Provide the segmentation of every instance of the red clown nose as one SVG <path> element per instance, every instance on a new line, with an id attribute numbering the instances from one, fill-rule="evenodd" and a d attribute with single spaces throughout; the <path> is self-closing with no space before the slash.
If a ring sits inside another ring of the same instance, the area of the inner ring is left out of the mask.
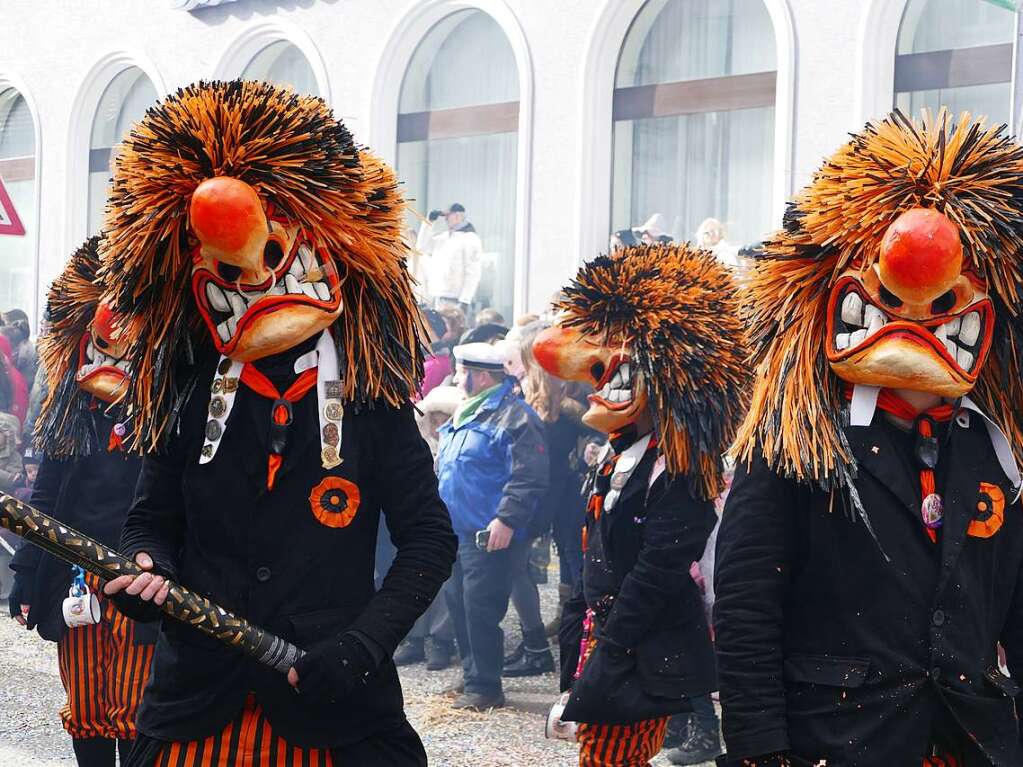
<path id="1" fill-rule="evenodd" d="M 889 227 L 882 242 L 878 268 L 881 281 L 886 288 L 904 302 L 917 304 L 928 303 L 948 291 L 961 274 L 963 254 L 958 228 L 949 218 L 935 209 L 913 208 L 903 213 Z"/>
<path id="2" fill-rule="evenodd" d="M 116 312 L 111 308 L 109 304 L 102 302 L 97 307 L 93 321 L 93 328 L 97 336 L 111 344 L 117 341 L 120 331 L 118 324 L 119 318 Z"/>
<path id="3" fill-rule="evenodd" d="M 233 262 L 231 255 L 245 250 L 256 233 L 266 234 L 267 224 L 260 198 L 254 188 L 242 180 L 226 176 L 212 178 L 202 182 L 193 193 L 190 208 L 190 224 L 195 234 L 203 244 L 216 250 L 223 261 Z"/>

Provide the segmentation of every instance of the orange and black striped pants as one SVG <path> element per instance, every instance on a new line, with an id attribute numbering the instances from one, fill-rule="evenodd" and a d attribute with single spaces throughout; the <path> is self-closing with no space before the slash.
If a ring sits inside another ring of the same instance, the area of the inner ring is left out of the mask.
<path id="1" fill-rule="evenodd" d="M 201 740 L 184 743 L 172 743 L 164 747 L 154 763 L 154 767 L 334 767 L 329 749 L 303 749 L 289 745 L 283 738 L 274 735 L 270 724 L 254 696 L 250 694 L 240 715 L 218 734 Z"/>
<path id="2" fill-rule="evenodd" d="M 626 725 L 605 725 L 580 723 L 577 728 L 577 740 L 579 744 L 579 767 L 645 767 L 657 755 L 664 743 L 669 716 Z"/>
<path id="3" fill-rule="evenodd" d="M 135 738 L 135 716 L 150 669 L 154 649 L 152 645 L 134 645 L 135 624 L 116 610 L 112 602 L 100 595 L 98 583 L 91 581 L 90 586 L 100 599 L 102 619 L 100 623 L 68 629 L 58 644 L 58 658 L 61 681 L 67 694 L 67 701 L 60 714 L 64 728 L 74 739 L 101 738 L 130 740 Z"/>
<path id="4" fill-rule="evenodd" d="M 576 737 L 579 746 L 579 767 L 646 767 L 662 748 L 665 739 L 669 716 L 622 725 L 578 723 Z M 588 610 L 587 622 L 584 626 L 584 639 L 577 677 L 597 644 L 592 630 L 593 616 Z"/>

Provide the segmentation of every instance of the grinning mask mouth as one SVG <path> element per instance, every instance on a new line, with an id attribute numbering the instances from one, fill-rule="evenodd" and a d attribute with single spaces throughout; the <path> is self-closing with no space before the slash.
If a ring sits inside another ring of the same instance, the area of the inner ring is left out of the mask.
<path id="1" fill-rule="evenodd" d="M 236 178 L 218 177 L 202 182 L 193 194 L 190 210 L 191 231 L 197 242 L 193 250 L 192 291 L 218 352 L 240 361 L 249 361 L 287 350 L 328 327 L 342 313 L 341 280 L 333 258 L 314 247 L 301 228 L 270 209 L 268 214 L 254 188 Z"/>
<path id="2" fill-rule="evenodd" d="M 619 432 L 634 423 L 649 427 L 648 395 L 641 371 L 631 358 L 629 351 L 620 346 L 614 347 L 604 346 L 584 336 L 578 330 L 557 326 L 542 331 L 534 342 L 533 353 L 538 363 L 551 374 L 562 379 L 585 382 L 593 386 L 594 392 L 588 396 L 589 408 L 581 420 L 590 427 L 605 433 Z"/>
<path id="3" fill-rule="evenodd" d="M 96 314 L 89 331 L 84 333 L 80 341 L 76 377 L 79 387 L 88 393 L 105 402 L 112 403 L 121 399 L 127 391 L 130 380 L 130 366 L 125 357 L 127 350 L 126 345 L 121 342 L 117 316 L 107 304 L 101 303 L 97 308 Z"/>
<path id="4" fill-rule="evenodd" d="M 990 348 L 996 314 L 982 278 L 964 268 L 958 229 L 946 216 L 929 208 L 908 210 L 888 228 L 878 261 L 867 269 L 855 264 L 840 276 L 830 291 L 827 320 L 827 358 L 836 374 L 847 382 L 928 392 L 953 399 L 973 389 Z"/>

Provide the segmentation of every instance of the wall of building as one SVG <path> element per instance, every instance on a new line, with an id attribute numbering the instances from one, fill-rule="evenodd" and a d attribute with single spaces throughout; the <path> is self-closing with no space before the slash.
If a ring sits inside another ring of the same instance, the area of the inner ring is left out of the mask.
<path id="1" fill-rule="evenodd" d="M 83 206 L 85 183 L 82 153 L 95 103 L 112 70 L 128 60 L 143 68 L 164 93 L 200 78 L 237 74 L 248 44 L 280 35 L 298 43 L 322 78 L 321 90 L 360 140 L 393 159 L 398 75 L 423 27 L 457 8 L 478 7 L 492 14 L 507 31 L 518 60 L 528 131 L 520 136 L 520 167 L 524 174 L 519 221 L 525 236 L 518 246 L 517 310 L 539 310 L 580 260 L 606 245 L 606 202 L 610 171 L 606 156 L 610 118 L 607 89 L 628 20 L 643 0 L 243 0 L 188 12 L 175 9 L 173 0 L 87 0 L 65 1 L 5 0 L 0 19 L 0 81 L 16 85 L 34 106 L 40 139 L 39 287 L 41 292 L 85 233 Z M 824 155 L 830 152 L 878 106 L 890 103 L 894 32 L 876 27 L 897 21 L 904 0 L 767 0 L 779 41 L 779 149 L 782 164 L 776 163 L 775 208 L 780 216 L 785 196 L 805 182 Z M 876 48 L 890 38 L 887 53 Z"/>

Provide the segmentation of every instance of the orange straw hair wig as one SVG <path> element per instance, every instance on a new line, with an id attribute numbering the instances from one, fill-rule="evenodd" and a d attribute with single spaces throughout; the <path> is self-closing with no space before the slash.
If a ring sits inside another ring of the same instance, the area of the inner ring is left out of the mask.
<path id="1" fill-rule="evenodd" d="M 696 495 L 710 500 L 724 490 L 722 456 L 730 444 L 748 397 L 748 367 L 731 274 L 711 253 L 683 244 L 630 246 L 584 264 L 556 307 L 562 312 L 561 325 L 574 328 L 604 345 L 627 347 L 633 362 L 641 371 L 649 394 L 659 446 L 670 473 L 687 476 Z"/>
<path id="2" fill-rule="evenodd" d="M 897 111 L 877 123 L 870 123 L 824 163 L 811 182 L 788 207 L 783 228 L 769 238 L 742 293 L 742 313 L 747 324 L 755 371 L 751 409 L 739 430 L 734 451 L 736 459 L 749 461 L 758 449 L 777 473 L 827 489 L 849 485 L 856 468 L 843 431 L 844 385 L 832 371 L 826 357 L 826 310 L 830 289 L 837 276 L 852 265 L 867 271 L 877 261 L 885 231 L 904 211 L 920 207 L 941 210 L 960 230 L 965 265 L 987 281 L 997 316 L 992 352 L 971 395 L 1007 433 L 1019 460 L 1023 455 L 1023 385 L 1020 362 L 1023 345 L 1023 319 L 1019 316 L 1023 281 L 1020 258 L 1023 241 L 1023 148 L 1005 134 L 1005 126 L 989 126 L 965 113 L 954 119 L 944 109 L 935 117 L 925 112 L 922 121 L 913 121 Z"/>
<path id="3" fill-rule="evenodd" d="M 47 391 L 35 428 L 35 447 L 51 457 L 64 458 L 88 455 L 98 447 L 88 410 L 92 397 L 81 389 L 76 378 L 81 340 L 90 328 L 102 291 L 97 275 L 100 265 L 97 249 L 100 237 L 92 237 L 84 242 L 71 256 L 63 271 L 53 282 L 48 293 L 46 313 L 47 325 L 38 342 L 39 359 L 47 378 Z"/>
<path id="4" fill-rule="evenodd" d="M 188 214 L 192 192 L 206 179 L 229 175 L 254 187 L 265 202 L 300 227 L 315 249 L 331 255 L 345 279 L 341 289 L 344 311 L 330 328 L 339 349 L 344 401 L 362 406 L 377 398 L 396 405 L 409 399 L 422 375 L 422 321 L 412 293 L 402 235 L 404 204 L 392 169 L 359 145 L 323 100 L 264 82 L 199 82 L 175 92 L 149 109 L 118 150 L 100 254 L 109 286 L 108 302 L 126 318 L 123 331 L 130 343 L 128 357 L 135 372 L 130 398 L 135 416 L 134 448 L 153 449 L 166 428 L 180 384 L 178 370 L 212 345 L 190 292 L 191 248 Z"/>

